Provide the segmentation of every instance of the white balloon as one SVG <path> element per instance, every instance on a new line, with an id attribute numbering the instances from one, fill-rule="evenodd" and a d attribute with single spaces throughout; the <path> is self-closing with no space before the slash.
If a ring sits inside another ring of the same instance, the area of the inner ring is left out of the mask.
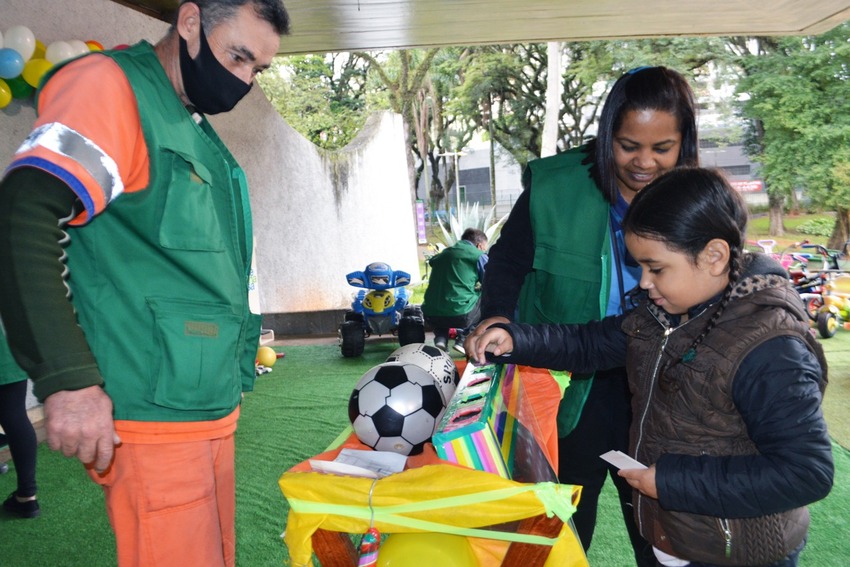
<path id="1" fill-rule="evenodd" d="M 70 46 L 73 51 L 73 56 L 76 56 L 86 54 L 90 52 L 89 47 L 81 40 L 69 40 L 66 42 Z"/>
<path id="2" fill-rule="evenodd" d="M 35 37 L 32 31 L 25 26 L 19 25 L 10 28 L 6 30 L 4 44 L 5 48 L 11 48 L 19 52 L 26 63 L 31 58 L 36 46 Z"/>
<path id="3" fill-rule="evenodd" d="M 0 48 L 1 50 L 4 46 L 3 35 L 1 31 L 0 33 Z"/>
<path id="4" fill-rule="evenodd" d="M 57 64 L 74 56 L 75 53 L 73 48 L 66 41 L 55 41 L 48 45 L 45 55 L 45 58 L 53 64 Z"/>

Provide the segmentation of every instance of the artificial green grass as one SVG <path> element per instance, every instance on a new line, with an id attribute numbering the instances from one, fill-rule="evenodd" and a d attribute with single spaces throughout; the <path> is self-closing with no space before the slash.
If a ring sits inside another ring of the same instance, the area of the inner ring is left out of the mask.
<path id="1" fill-rule="evenodd" d="M 351 390 L 363 372 L 383 361 L 398 346 L 392 340 L 369 338 L 363 356 L 353 359 L 342 358 L 336 345 L 275 347 L 286 354 L 270 373 L 259 377 L 254 392 L 245 396 L 237 438 L 237 565 L 241 567 L 268 567 L 288 565 L 288 553 L 279 535 L 284 531 L 288 507 L 277 485 L 278 477 L 291 466 L 325 449 L 348 424 L 347 401 Z M 80 463 L 51 451 L 43 443 L 39 448 L 39 496 L 43 515 L 35 520 L 11 519 L 0 512 L 0 565 L 7 567 L 108 567 L 116 564 L 113 536 L 106 517 L 101 490 L 88 479 Z M 836 484 L 828 498 L 811 506 L 812 524 L 809 543 L 800 564 L 821 567 L 845 565 L 850 552 L 848 521 L 845 511 L 850 505 L 850 453 L 835 444 Z M 600 501 L 599 523 L 588 558 L 593 567 L 613 567 L 634 565 L 618 507 L 609 481 Z M 833 377 L 826 397 L 843 392 L 837 372 L 847 379 L 850 357 L 850 331 L 824 342 L 830 356 Z M 0 476 L 0 496 L 4 497 L 15 488 L 14 472 Z M 832 428 L 832 419 L 838 414 L 840 400 L 835 400 L 836 414 L 826 413 L 834 437 L 844 428 Z M 418 567 L 415 557 L 410 564 Z M 844 397 L 843 408 L 850 398 Z"/>

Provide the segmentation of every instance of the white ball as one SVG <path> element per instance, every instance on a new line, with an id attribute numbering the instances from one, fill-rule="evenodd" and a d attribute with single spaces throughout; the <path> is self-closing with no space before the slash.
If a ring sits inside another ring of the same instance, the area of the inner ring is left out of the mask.
<path id="1" fill-rule="evenodd" d="M 86 43 L 81 40 L 74 39 L 66 41 L 71 48 L 73 52 L 73 56 L 77 56 L 89 53 L 91 51 Z"/>
<path id="2" fill-rule="evenodd" d="M 36 45 L 35 37 L 32 31 L 24 25 L 17 25 L 7 29 L 4 38 L 4 47 L 16 50 L 22 57 L 25 62 L 29 60 L 33 55 Z"/>
<path id="3" fill-rule="evenodd" d="M 68 42 L 62 41 L 56 41 L 49 44 L 46 49 L 45 58 L 50 62 L 54 64 L 60 63 L 74 56 L 74 50 Z"/>
<path id="4" fill-rule="evenodd" d="M 372 368 L 363 375 L 353 390 L 349 400 L 349 417 L 355 433 L 362 443 L 376 450 L 390 451 L 405 455 L 421 453 L 425 443 L 429 441 L 445 410 L 441 394 L 431 375 L 415 364 L 383 363 Z"/>
<path id="5" fill-rule="evenodd" d="M 448 405 L 454 393 L 459 380 L 459 375 L 456 364 L 448 353 L 434 346 L 423 343 L 411 343 L 398 348 L 385 361 L 392 362 L 414 364 L 427 371 L 434 379 L 440 389 L 445 404 Z"/>

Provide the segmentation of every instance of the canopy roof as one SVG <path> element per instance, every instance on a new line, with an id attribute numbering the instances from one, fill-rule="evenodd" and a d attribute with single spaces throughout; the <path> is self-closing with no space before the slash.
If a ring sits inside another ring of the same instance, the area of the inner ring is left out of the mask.
<path id="1" fill-rule="evenodd" d="M 790 35 L 816 35 L 850 19 L 850 0 L 652 0 L 637 3 L 630 0 L 283 0 L 292 20 L 292 33 L 281 40 L 280 54 L 315 53 L 334 51 L 375 50 L 436 46 L 632 38 L 665 36 Z M 179 0 L 113 0 L 169 22 Z"/>

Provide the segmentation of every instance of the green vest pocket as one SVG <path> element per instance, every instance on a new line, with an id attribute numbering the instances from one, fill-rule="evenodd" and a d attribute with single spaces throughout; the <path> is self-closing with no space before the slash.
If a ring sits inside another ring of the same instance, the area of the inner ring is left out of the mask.
<path id="1" fill-rule="evenodd" d="M 224 250 L 224 241 L 215 203 L 214 187 L 211 183 L 212 176 L 205 166 L 191 157 L 178 152 L 162 149 L 161 154 L 164 165 L 163 170 L 164 175 L 170 168 L 170 177 L 164 185 L 165 194 L 159 232 L 159 241 L 162 246 L 168 249 L 219 252 Z"/>
<path id="2" fill-rule="evenodd" d="M 148 298 L 147 302 L 154 316 L 155 353 L 151 368 L 151 393 L 153 404 L 179 410 L 223 410 L 235 407 L 242 390 L 239 361 L 243 353 L 241 342 L 242 320 L 225 305 L 170 299 Z"/>

